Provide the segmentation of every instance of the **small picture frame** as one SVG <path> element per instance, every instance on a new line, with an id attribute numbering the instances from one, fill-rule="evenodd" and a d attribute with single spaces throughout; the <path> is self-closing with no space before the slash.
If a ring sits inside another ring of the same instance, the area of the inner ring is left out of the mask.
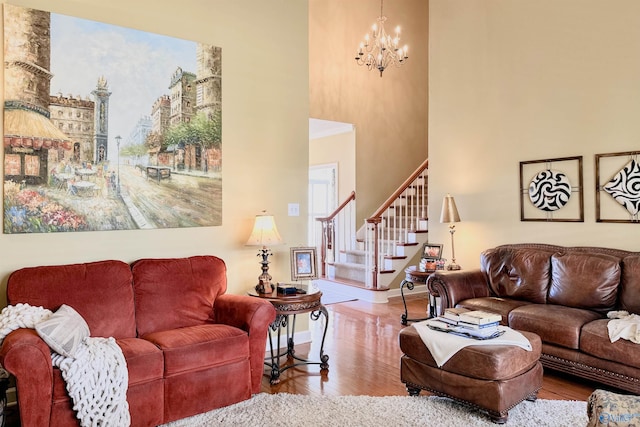
<path id="1" fill-rule="evenodd" d="M 290 249 L 291 259 L 291 277 L 293 281 L 304 280 L 309 280 L 317 278 L 317 266 L 316 247 L 295 247 Z"/>
<path id="2" fill-rule="evenodd" d="M 442 258 L 442 253 L 443 245 L 441 244 L 429 243 L 425 243 L 422 249 L 421 258 L 427 258 L 435 260 Z"/>

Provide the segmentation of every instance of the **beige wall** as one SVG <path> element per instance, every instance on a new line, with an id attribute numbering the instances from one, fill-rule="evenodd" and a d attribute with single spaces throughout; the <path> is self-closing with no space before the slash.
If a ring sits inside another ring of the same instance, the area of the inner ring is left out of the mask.
<path id="1" fill-rule="evenodd" d="M 375 211 L 427 156 L 428 4 L 427 0 L 397 0 L 384 3 L 384 13 L 388 19 L 385 29 L 392 33 L 397 24 L 402 27 L 401 44 L 408 44 L 410 59 L 402 68 L 391 68 L 385 71 L 381 79 L 377 71 L 370 71 L 357 65 L 354 59 L 359 44 L 380 13 L 380 3 L 375 0 L 309 0 L 309 68 L 311 117 L 355 124 L 356 133 L 356 180 L 357 216 L 359 223 Z"/>
<path id="2" fill-rule="evenodd" d="M 217 227 L 124 231 L 13 235 L 0 234 L 0 303 L 4 302 L 4 290 L 8 274 L 15 269 L 26 266 L 118 259 L 129 262 L 142 257 L 172 257 L 208 254 L 220 256 L 227 262 L 230 292 L 243 293 L 255 286 L 260 270 L 255 248 L 243 246 L 251 230 L 254 216 L 264 208 L 275 215 L 279 230 L 287 245 L 274 247 L 270 271 L 276 281 L 290 279 L 289 247 L 306 238 L 308 151 L 308 11 L 306 2 L 279 0 L 188 0 L 178 1 L 156 0 L 114 0 L 99 2 L 88 0 L 13 0 L 13 4 L 35 8 L 220 46 L 223 52 L 223 226 Z M 287 203 L 300 203 L 300 217 L 287 217 Z"/>
<path id="3" fill-rule="evenodd" d="M 344 201 L 356 187 L 355 176 L 355 131 L 351 131 L 338 134 L 322 137 L 310 139 L 309 144 L 309 162 L 310 166 L 333 164 L 337 164 L 338 184 L 338 205 Z"/>
<path id="4" fill-rule="evenodd" d="M 616 247 L 638 251 L 639 226 L 635 224 L 607 224 L 595 222 L 595 154 L 640 150 L 640 95 L 640 2 L 633 0 L 602 1 L 598 0 L 430 0 L 430 112 L 429 116 L 430 194 L 430 218 L 438 218 L 442 197 L 448 192 L 454 195 L 462 220 L 456 233 L 456 256 L 464 269 L 479 265 L 479 251 L 495 245 L 512 242 L 545 242 L 564 245 L 587 245 Z M 578 156 L 584 157 L 584 203 L 585 221 L 581 223 L 555 223 L 521 222 L 519 207 L 519 161 Z M 445 241 L 445 255 L 449 256 L 450 246 L 446 226 L 431 221 L 431 241 Z"/>

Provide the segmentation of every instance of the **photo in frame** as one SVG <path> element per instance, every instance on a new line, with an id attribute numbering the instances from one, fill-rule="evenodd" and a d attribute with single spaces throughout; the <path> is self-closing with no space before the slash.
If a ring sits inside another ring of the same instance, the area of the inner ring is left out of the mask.
<path id="1" fill-rule="evenodd" d="M 584 222 L 583 173 L 583 160 L 582 156 L 526 161 L 520 162 L 520 221 L 571 222 Z"/>
<path id="2" fill-rule="evenodd" d="M 293 281 L 306 280 L 311 280 L 317 278 L 317 262 L 316 247 L 295 247 L 290 249 L 291 263 L 291 277 Z"/>
<path id="3" fill-rule="evenodd" d="M 419 267 L 419 271 L 426 272 L 434 272 L 439 269 L 444 269 L 444 260 L 442 258 L 443 245 L 434 243 L 425 243 L 422 249 L 420 262 Z"/>
<path id="4" fill-rule="evenodd" d="M 424 243 L 422 251 L 421 258 L 440 259 L 442 255 L 443 246 L 442 244 L 428 243 Z"/>
<path id="5" fill-rule="evenodd" d="M 640 151 L 630 151 L 626 152 L 595 154 L 596 196 L 596 222 L 621 223 L 640 223 L 640 163 L 638 159 Z"/>

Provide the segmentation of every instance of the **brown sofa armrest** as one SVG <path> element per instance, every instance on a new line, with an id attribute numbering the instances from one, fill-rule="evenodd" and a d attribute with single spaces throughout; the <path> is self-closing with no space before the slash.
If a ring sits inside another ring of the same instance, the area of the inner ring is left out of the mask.
<path id="1" fill-rule="evenodd" d="M 261 386 L 268 328 L 275 319 L 275 309 L 269 301 L 254 297 L 242 295 L 224 294 L 217 297 L 214 304 L 214 322 L 238 327 L 248 332 L 250 343 L 250 358 L 252 385 L 252 393 L 259 393 Z"/>
<path id="2" fill-rule="evenodd" d="M 429 291 L 432 295 L 439 296 L 441 300 L 441 312 L 446 308 L 455 307 L 458 302 L 472 298 L 486 297 L 490 296 L 490 291 L 488 285 L 488 280 L 486 274 L 479 269 L 474 270 L 449 272 L 435 272 L 428 277 L 426 284 Z M 443 313 L 436 313 L 439 315 Z"/>
<path id="3" fill-rule="evenodd" d="M 53 371 L 50 348 L 37 334 L 34 329 L 19 329 L 7 334 L 0 349 L 0 364 L 10 373 L 15 376 L 16 380 L 18 403 L 21 425 L 25 427 L 33 426 L 33 427 L 49 425 L 52 405 L 53 381 Z"/>

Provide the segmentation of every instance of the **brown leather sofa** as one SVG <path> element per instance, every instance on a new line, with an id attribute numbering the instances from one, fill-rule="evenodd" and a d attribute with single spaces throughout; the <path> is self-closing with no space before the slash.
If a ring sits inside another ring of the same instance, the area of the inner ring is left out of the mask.
<path id="1" fill-rule="evenodd" d="M 486 250 L 482 253 L 480 269 L 433 273 L 427 280 L 428 291 L 441 299 L 441 310 L 451 307 L 488 310 L 502 315 L 502 323 L 518 330 L 533 332 L 542 338 L 541 361 L 544 367 L 571 374 L 640 395 L 640 346 L 624 339 L 611 343 L 608 335 L 606 314 L 613 310 L 625 310 L 631 313 L 640 313 L 640 253 L 599 247 L 566 247 L 542 244 L 509 244 Z"/>
<path id="2" fill-rule="evenodd" d="M 222 259 L 212 256 L 196 256 L 187 258 L 141 259 L 130 265 L 121 261 L 111 260 L 79 264 L 23 268 L 12 273 L 7 283 L 7 300 L 10 305 L 25 303 L 55 311 L 64 303 L 72 307 L 86 320 L 92 337 L 114 337 L 126 360 L 129 380 L 127 394 L 132 426 L 154 426 L 241 401 L 260 391 L 268 327 L 275 318 L 275 309 L 268 301 L 248 296 L 227 294 L 226 266 Z M 0 347 L 0 364 L 15 377 L 21 425 L 30 427 L 79 425 L 60 370 L 52 365 L 49 347 L 34 330 L 22 328 L 9 333 Z"/>

